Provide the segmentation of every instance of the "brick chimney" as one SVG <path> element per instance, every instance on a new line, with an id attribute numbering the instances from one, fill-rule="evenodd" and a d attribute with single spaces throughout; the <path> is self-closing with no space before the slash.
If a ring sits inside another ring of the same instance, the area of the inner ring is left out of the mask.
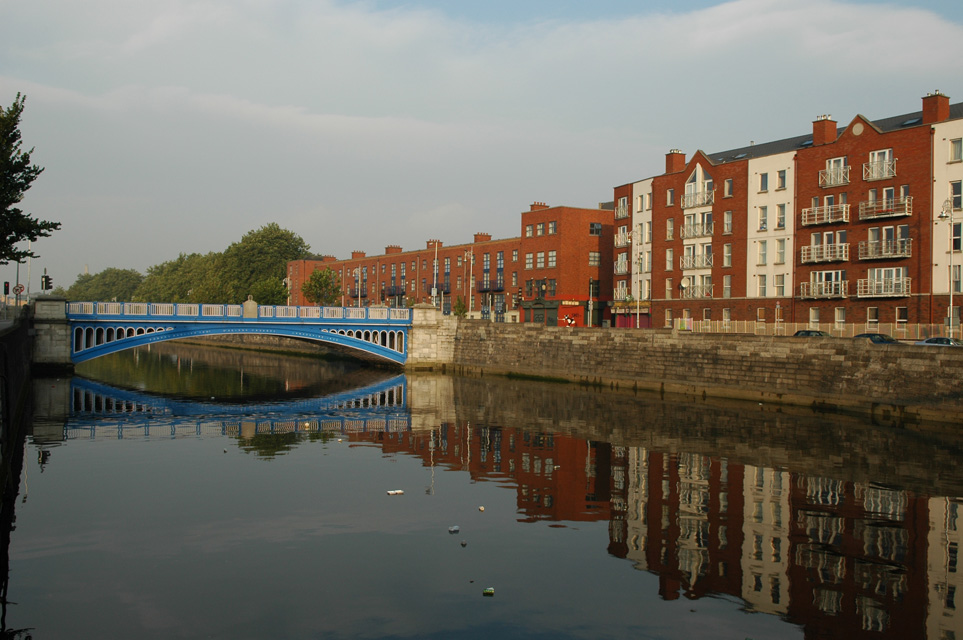
<path id="1" fill-rule="evenodd" d="M 530 206 L 530 211 L 542 210 L 550 207 L 544 202 L 539 202 L 535 201 Z"/>
<path id="2" fill-rule="evenodd" d="M 474 234 L 474 243 L 487 242 L 491 240 L 491 234 L 478 232 Z"/>
<path id="3" fill-rule="evenodd" d="M 332 255 L 324 255 L 320 258 L 322 263 L 331 262 L 335 262 L 339 261 L 337 257 Z"/>
<path id="4" fill-rule="evenodd" d="M 365 258 L 367 254 L 363 251 L 352 251 L 351 254 L 351 259 L 358 259 Z"/>
<path id="5" fill-rule="evenodd" d="M 435 239 L 428 239 L 426 249 L 435 249 L 436 247 L 440 249 L 443 245 L 442 241 Z"/>
<path id="6" fill-rule="evenodd" d="M 385 251 L 384 252 L 386 255 L 391 254 L 402 253 L 402 248 L 398 245 L 390 245 L 385 247 Z"/>
<path id="7" fill-rule="evenodd" d="M 813 145 L 821 145 L 828 144 L 835 141 L 837 136 L 837 122 L 828 114 L 818 116 L 818 118 L 813 122 Z"/>
<path id="8" fill-rule="evenodd" d="M 922 100 L 923 104 L 923 124 L 931 124 L 948 120 L 950 115 L 950 108 L 949 97 L 937 90 L 924 96 Z"/>
<path id="9" fill-rule="evenodd" d="M 678 149 L 672 149 L 666 154 L 665 171 L 667 174 L 680 172 L 684 170 L 686 162 L 684 153 Z"/>

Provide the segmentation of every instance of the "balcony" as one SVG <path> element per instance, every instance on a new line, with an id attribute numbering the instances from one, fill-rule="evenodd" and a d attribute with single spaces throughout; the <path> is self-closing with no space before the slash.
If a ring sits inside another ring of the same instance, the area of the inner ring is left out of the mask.
<path id="1" fill-rule="evenodd" d="M 435 287 L 438 294 L 446 294 L 450 293 L 450 282 L 439 282 L 437 283 L 427 282 L 424 287 L 424 293 L 429 294 L 429 296 L 432 292 L 432 288 Z"/>
<path id="2" fill-rule="evenodd" d="M 802 226 L 806 226 L 835 223 L 840 222 L 849 222 L 850 204 L 835 204 L 806 208 L 802 209 L 801 222 Z"/>
<path id="3" fill-rule="evenodd" d="M 681 299 L 708 299 L 713 297 L 712 294 L 713 285 L 709 284 L 710 285 L 692 285 L 681 287 Z"/>
<path id="4" fill-rule="evenodd" d="M 617 204 L 615 210 L 615 219 L 621 219 L 628 218 L 630 214 L 629 206 L 626 202 L 621 204 Z"/>
<path id="5" fill-rule="evenodd" d="M 629 265 L 627 260 L 623 261 L 616 261 L 614 264 L 614 275 L 624 275 L 628 274 L 629 270 Z"/>
<path id="6" fill-rule="evenodd" d="M 905 238 L 903 239 L 879 241 L 875 242 L 863 241 L 858 244 L 858 256 L 859 260 L 888 259 L 895 258 L 905 258 L 912 257 L 912 238 Z"/>
<path id="7" fill-rule="evenodd" d="M 713 234 L 714 223 L 696 223 L 683 225 L 680 231 L 682 239 L 692 238 L 711 237 Z"/>
<path id="8" fill-rule="evenodd" d="M 714 202 L 714 190 L 713 190 L 684 194 L 682 198 L 682 208 L 689 208 L 705 206 L 711 206 Z"/>
<path id="9" fill-rule="evenodd" d="M 680 258 L 680 269 L 696 269 L 711 268 L 713 265 L 713 254 L 695 254 L 693 255 L 685 255 Z"/>
<path id="10" fill-rule="evenodd" d="M 872 181 L 896 177 L 896 172 L 895 168 L 896 160 L 892 160 L 875 162 L 868 162 L 863 164 L 863 179 L 866 181 Z"/>
<path id="11" fill-rule="evenodd" d="M 911 295 L 911 278 L 893 278 L 880 280 L 864 279 L 858 280 L 857 296 L 861 298 L 870 297 L 905 297 Z"/>
<path id="12" fill-rule="evenodd" d="M 825 188 L 839 186 L 849 184 L 850 180 L 850 166 L 821 170 L 819 172 L 819 186 Z"/>
<path id="13" fill-rule="evenodd" d="M 805 282 L 800 284 L 800 296 L 803 298 L 817 298 L 821 299 L 836 298 L 844 298 L 848 296 L 848 280 L 833 282 Z"/>
<path id="14" fill-rule="evenodd" d="M 816 263 L 845 261 L 849 261 L 849 243 L 836 243 L 832 244 L 809 246 L 803 246 L 801 249 L 801 259 L 802 263 Z"/>
<path id="15" fill-rule="evenodd" d="M 480 293 L 485 292 L 500 292 L 504 291 L 504 279 L 484 279 L 476 281 L 476 291 Z"/>
<path id="16" fill-rule="evenodd" d="M 902 198 L 890 198 L 881 200 L 860 202 L 859 207 L 859 220 L 867 220 L 882 218 L 904 217 L 912 215 L 912 196 L 907 196 Z"/>
<path id="17" fill-rule="evenodd" d="M 404 285 L 397 286 L 393 285 L 385 286 L 384 293 L 386 296 L 391 297 L 405 295 L 406 291 Z"/>
<path id="18" fill-rule="evenodd" d="M 629 246 L 631 243 L 631 232 L 625 232 L 623 233 L 616 233 L 614 237 L 614 246 L 617 248 L 623 248 Z"/>
<path id="19" fill-rule="evenodd" d="M 360 291 L 360 298 L 367 298 L 368 295 L 366 287 L 359 290 L 359 288 L 350 288 L 349 293 L 349 297 L 357 299 Z"/>
<path id="20" fill-rule="evenodd" d="M 625 302 L 630 298 L 629 293 L 627 289 L 623 287 L 614 289 L 613 294 L 613 300 L 617 302 Z"/>

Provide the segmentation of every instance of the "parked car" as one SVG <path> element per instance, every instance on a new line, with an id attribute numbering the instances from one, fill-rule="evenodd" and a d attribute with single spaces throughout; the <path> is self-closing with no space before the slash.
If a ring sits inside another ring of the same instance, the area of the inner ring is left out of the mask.
<path id="1" fill-rule="evenodd" d="M 818 330 L 799 330 L 792 335 L 795 337 L 833 337 L 829 332 Z"/>
<path id="2" fill-rule="evenodd" d="M 951 346 L 956 346 L 958 347 L 963 346 L 963 341 L 948 337 L 931 337 L 914 343 L 917 345 Z"/>
<path id="3" fill-rule="evenodd" d="M 880 333 L 863 333 L 854 336 L 854 339 L 866 339 L 875 344 L 902 344 L 901 342 L 889 335 Z"/>

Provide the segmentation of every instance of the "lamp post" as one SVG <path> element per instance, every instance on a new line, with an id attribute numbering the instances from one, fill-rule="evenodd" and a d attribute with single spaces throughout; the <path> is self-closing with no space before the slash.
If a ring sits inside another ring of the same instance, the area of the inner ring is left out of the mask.
<path id="1" fill-rule="evenodd" d="M 953 204 L 951 199 L 947 199 L 943 203 L 938 219 L 949 221 L 949 263 L 948 272 L 949 276 L 948 280 L 949 286 L 949 305 L 947 313 L 949 326 L 949 335 L 952 339 L 955 335 L 953 309 L 954 283 L 953 278 L 953 256 L 954 248 L 953 244 L 954 222 L 954 211 Z"/>
<path id="2" fill-rule="evenodd" d="M 593 280 L 590 276 L 589 283 L 589 288 L 588 311 L 587 326 L 592 328 L 593 324 L 593 284 Z"/>

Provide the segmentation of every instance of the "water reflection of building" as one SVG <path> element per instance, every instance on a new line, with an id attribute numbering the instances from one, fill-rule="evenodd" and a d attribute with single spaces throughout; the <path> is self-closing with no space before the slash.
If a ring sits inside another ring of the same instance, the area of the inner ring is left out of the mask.
<path id="1" fill-rule="evenodd" d="M 963 499 L 955 498 L 932 498 L 927 501 L 930 521 L 927 542 L 928 601 L 927 606 L 928 615 L 926 628 L 927 638 L 948 639 L 963 638 L 963 616 L 957 612 L 956 604 L 957 594 L 963 592 L 963 578 L 958 568 L 958 556 L 962 537 L 959 519 L 962 510 Z"/>

